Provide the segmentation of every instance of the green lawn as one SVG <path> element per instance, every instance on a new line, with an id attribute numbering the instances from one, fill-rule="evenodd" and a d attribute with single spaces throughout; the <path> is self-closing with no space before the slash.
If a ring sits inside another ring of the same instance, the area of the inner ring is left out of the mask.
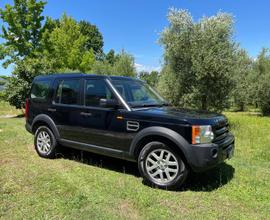
<path id="1" fill-rule="evenodd" d="M 39 158 L 33 149 L 33 137 L 24 130 L 24 118 L 0 118 L 0 219 L 20 219 L 24 218 L 43 219 L 174 219 L 269 219 L 270 207 L 270 118 L 238 113 L 227 113 L 232 125 L 232 131 L 236 137 L 236 146 L 235 157 L 230 161 L 214 170 L 205 173 L 190 177 L 184 189 L 180 191 L 165 191 L 151 188 L 142 184 L 142 179 L 138 175 L 136 165 L 126 162 L 77 151 L 63 151 L 63 156 L 53 160 Z M 6 114 L 7 110 L 0 110 Z"/>
<path id="2" fill-rule="evenodd" d="M 0 101 L 0 117 L 5 117 L 17 115 L 23 114 L 22 110 L 19 110 L 14 107 L 12 107 L 6 102 Z"/>

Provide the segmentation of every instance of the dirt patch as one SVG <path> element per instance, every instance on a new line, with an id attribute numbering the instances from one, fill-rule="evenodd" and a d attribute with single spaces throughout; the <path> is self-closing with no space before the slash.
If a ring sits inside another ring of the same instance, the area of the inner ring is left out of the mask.
<path id="1" fill-rule="evenodd" d="M 139 219 L 139 214 L 138 212 L 132 203 L 126 200 L 123 201 L 119 203 L 121 204 L 118 205 L 118 209 L 120 216 L 124 218 L 125 219 L 135 220 Z"/>
<path id="2" fill-rule="evenodd" d="M 12 115 L 8 114 L 6 115 L 0 115 L 0 118 L 13 118 L 18 116 L 16 115 Z"/>

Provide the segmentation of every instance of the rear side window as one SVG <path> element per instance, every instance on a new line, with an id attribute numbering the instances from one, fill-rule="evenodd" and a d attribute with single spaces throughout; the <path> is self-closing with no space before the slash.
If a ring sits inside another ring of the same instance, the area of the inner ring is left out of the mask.
<path id="1" fill-rule="evenodd" d="M 75 105 L 79 104 L 79 98 L 80 84 L 80 80 L 78 79 L 67 79 L 60 81 L 57 87 L 55 99 L 55 103 L 64 104 Z"/>
<path id="2" fill-rule="evenodd" d="M 48 97 L 50 88 L 51 81 L 49 80 L 43 80 L 41 81 L 37 81 L 33 83 L 30 96 L 33 101 L 46 101 Z"/>

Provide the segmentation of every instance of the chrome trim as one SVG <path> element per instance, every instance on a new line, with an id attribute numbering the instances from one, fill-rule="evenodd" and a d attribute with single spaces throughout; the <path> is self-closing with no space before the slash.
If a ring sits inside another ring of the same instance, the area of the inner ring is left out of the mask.
<path id="1" fill-rule="evenodd" d="M 125 110 L 131 111 L 131 108 L 129 106 L 118 92 L 114 87 L 112 83 L 111 83 L 109 79 L 105 79 L 105 80 L 113 91 L 117 97 L 120 101 L 122 105 L 127 109 Z"/>

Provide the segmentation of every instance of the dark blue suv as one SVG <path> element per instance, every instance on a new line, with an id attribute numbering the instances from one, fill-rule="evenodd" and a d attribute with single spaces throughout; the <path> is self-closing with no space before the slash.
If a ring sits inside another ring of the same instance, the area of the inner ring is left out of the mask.
<path id="1" fill-rule="evenodd" d="M 176 109 L 163 99 L 156 91 L 140 80 L 126 77 L 79 74 L 53 74 L 55 75 L 39 76 L 34 79 L 29 97 L 26 102 L 26 129 L 35 135 L 35 148 L 40 157 L 53 158 L 59 145 L 97 153 L 132 161 L 137 162 L 141 174 L 147 183 L 161 188 L 172 189 L 178 188 L 185 180 L 189 171 L 200 172 L 215 166 L 226 159 L 232 157 L 234 149 L 234 137 L 228 130 L 228 121 L 226 117 L 220 114 L 182 109 Z"/>

